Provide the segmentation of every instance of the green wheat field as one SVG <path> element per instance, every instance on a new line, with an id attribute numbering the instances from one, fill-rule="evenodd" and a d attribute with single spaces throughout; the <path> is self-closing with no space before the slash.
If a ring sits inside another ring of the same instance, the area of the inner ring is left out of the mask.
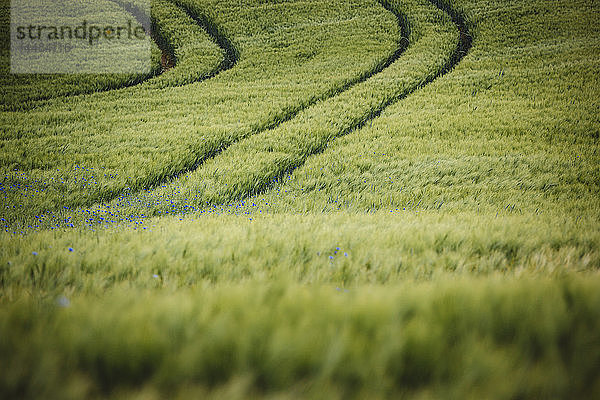
<path id="1" fill-rule="evenodd" d="M 10 0 L 1 0 L 0 214 L 0 398 L 7 399 L 587 399 L 600 398 L 600 1 L 584 0 L 152 0 L 152 68 L 145 74 L 14 75 L 10 73 Z M 113 0 L 94 0 L 99 15 L 124 17 L 130 11 Z"/>

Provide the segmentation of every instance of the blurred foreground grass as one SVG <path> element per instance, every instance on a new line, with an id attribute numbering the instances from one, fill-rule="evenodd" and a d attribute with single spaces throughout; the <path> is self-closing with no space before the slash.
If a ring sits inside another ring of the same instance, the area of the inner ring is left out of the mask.
<path id="1" fill-rule="evenodd" d="M 600 284 L 597 222 L 566 217 L 506 214 L 487 218 L 472 212 L 441 216 L 434 211 L 365 214 L 345 213 L 247 216 L 213 215 L 156 218 L 146 221 L 147 228 L 78 229 L 67 232 L 42 231 L 22 237 L 3 235 L 0 256 L 2 293 L 0 312 L 0 392 L 6 398 L 330 398 L 594 398 L 600 394 Z"/>
<path id="2" fill-rule="evenodd" d="M 54 299 L 23 299 L 0 308 L 0 358 L 0 390 L 5 398 L 305 398 L 531 398 L 594 398 L 600 394 L 598 367 L 600 360 L 600 278 L 596 274 L 555 279 L 460 279 L 344 289 L 326 285 L 309 287 L 281 283 L 205 286 L 182 290 L 110 290 L 101 297 L 80 295 Z"/>

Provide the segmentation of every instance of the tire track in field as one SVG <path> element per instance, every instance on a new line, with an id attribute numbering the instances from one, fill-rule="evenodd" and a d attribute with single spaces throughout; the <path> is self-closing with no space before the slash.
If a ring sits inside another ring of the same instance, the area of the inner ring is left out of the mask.
<path id="1" fill-rule="evenodd" d="M 458 44 L 448 61 L 437 75 L 427 78 L 422 84 L 407 92 L 400 97 L 383 104 L 382 107 L 371 112 L 368 118 L 363 120 L 347 129 L 342 131 L 321 147 L 304 158 L 301 163 L 290 168 L 285 169 L 280 173 L 270 178 L 269 182 L 257 190 L 249 192 L 243 196 L 238 198 L 239 200 L 262 193 L 273 187 L 275 183 L 285 176 L 304 165 L 308 157 L 317 155 L 323 153 L 330 142 L 336 138 L 344 136 L 362 128 L 379 116 L 388 107 L 402 100 L 411 94 L 451 71 L 466 55 L 472 47 L 472 36 L 467 27 L 465 16 L 453 8 L 442 0 L 427 0 L 432 4 L 442 11 L 449 15 L 458 30 L 459 34 Z M 387 3 L 387 0 L 379 0 L 383 3 Z"/>
<path id="2" fill-rule="evenodd" d="M 217 45 L 224 51 L 225 57 L 221 64 L 220 69 L 208 78 L 214 77 L 220 72 L 230 69 L 235 65 L 239 58 L 238 50 L 234 47 L 232 43 L 216 24 L 204 14 L 198 14 L 194 12 L 187 6 L 178 0 L 173 0 L 170 2 L 182 10 L 211 36 Z"/>
<path id="3" fill-rule="evenodd" d="M 333 136 L 332 138 L 309 154 L 300 162 L 272 176 L 267 177 L 266 181 L 262 186 L 255 189 L 234 197 L 230 200 L 242 200 L 249 197 L 263 193 L 271 188 L 285 176 L 290 174 L 303 165 L 309 157 L 323 153 L 330 142 L 339 137 L 347 135 L 362 128 L 379 116 L 388 107 L 402 100 L 411 94 L 451 71 L 464 57 L 469 51 L 472 45 L 472 37 L 467 27 L 465 16 L 451 7 L 451 5 L 443 0 L 427 0 L 440 10 L 448 14 L 458 31 L 459 35 L 458 43 L 452 54 L 440 71 L 436 74 L 426 79 L 419 85 L 404 93 L 400 96 L 389 100 L 376 109 L 371 111 L 368 117 L 364 119 Z M 386 2 L 389 0 L 379 0 L 388 10 L 392 7 Z"/>
<path id="4" fill-rule="evenodd" d="M 140 25 L 144 26 L 147 21 L 150 21 L 151 25 L 150 27 L 144 27 L 147 35 L 149 35 L 157 45 L 161 53 L 161 70 L 158 74 L 149 76 L 131 85 L 127 85 L 120 87 L 122 88 L 138 84 L 150 79 L 163 73 L 176 65 L 176 59 L 173 48 L 164 40 L 157 31 L 157 25 L 155 20 L 149 16 L 146 18 L 141 10 L 131 3 L 127 3 L 121 0 L 109 0 L 122 8 L 134 17 Z M 112 89 L 108 88 L 107 91 Z"/>
<path id="5" fill-rule="evenodd" d="M 263 128 L 250 132 L 250 134 L 232 141 L 223 143 L 218 147 L 205 153 L 190 166 L 163 177 L 152 184 L 127 193 L 128 197 L 172 183 L 178 179 L 199 169 L 207 161 L 216 157 L 232 145 L 254 135 L 268 131 L 291 120 L 304 110 L 320 102 L 343 93 L 360 84 L 384 70 L 398 60 L 409 44 L 408 38 L 410 33 L 410 29 L 405 16 L 396 10 L 386 0 L 377 0 L 384 8 L 395 16 L 400 30 L 400 37 L 397 43 L 397 47 L 391 55 L 373 69 L 365 72 L 353 80 L 340 87 L 333 88 L 320 96 L 313 97 L 305 103 L 284 114 L 277 115 L 272 121 L 267 123 Z M 226 53 L 223 68 L 216 72 L 212 77 L 225 70 L 233 67 L 239 56 L 238 52 L 227 37 L 222 33 L 218 27 L 202 14 L 197 12 L 180 0 L 170 0 L 176 5 L 183 10 L 200 25 L 204 27 Z M 109 198 L 105 198 L 105 202 L 113 200 L 122 196 L 124 192 L 118 192 Z"/>
<path id="6" fill-rule="evenodd" d="M 304 110 L 320 102 L 341 94 L 362 83 L 386 69 L 396 61 L 408 47 L 409 43 L 408 39 L 410 30 L 405 16 L 398 12 L 386 0 L 377 0 L 384 8 L 395 16 L 400 30 L 400 36 L 396 50 L 386 59 L 372 70 L 365 72 L 353 80 L 340 87 L 333 88 L 322 95 L 312 98 L 304 104 L 297 107 L 282 115 L 278 115 L 261 129 L 253 131 L 248 135 L 233 141 L 225 143 L 221 146 L 206 153 L 191 166 L 169 175 L 151 185 L 141 188 L 138 192 L 147 191 L 173 182 L 185 175 L 191 173 L 200 168 L 207 161 L 214 158 L 226 150 L 229 146 L 247 138 L 273 129 L 291 120 Z M 218 38 L 220 46 L 228 51 L 227 56 L 237 60 L 238 55 L 237 51 L 215 25 L 195 16 L 195 12 L 179 0 L 173 0 L 173 2 L 199 23 L 210 27 L 211 36 Z M 227 66 L 231 68 L 235 61 Z"/>
<path id="7" fill-rule="evenodd" d="M 290 159 L 283 162 L 283 167 L 277 172 L 277 166 L 262 165 L 258 162 L 251 165 L 259 169 L 252 172 L 239 182 L 234 179 L 227 181 L 222 178 L 216 183 L 225 184 L 226 188 L 222 187 L 215 192 L 210 190 L 206 197 L 196 199 L 209 205 L 238 200 L 262 193 L 272 187 L 284 176 L 288 175 L 305 163 L 308 157 L 322 153 L 333 139 L 346 135 L 362 128 L 380 115 L 388 107 L 402 100 L 411 94 L 452 70 L 468 52 L 472 44 L 472 38 L 469 32 L 464 16 L 442 0 L 428 0 L 431 4 L 449 16 L 458 33 L 458 39 L 456 47 L 436 72 L 429 75 L 425 75 L 421 81 L 398 94 L 390 97 L 380 104 L 367 111 L 369 115 L 364 115 L 348 126 L 339 131 L 334 133 L 325 141 L 318 144 L 305 153 L 301 150 L 295 154 L 291 153 L 283 153 Z M 260 147 L 256 142 L 248 146 L 249 150 L 256 146 L 253 150 L 264 153 L 267 159 L 269 150 Z M 207 176 L 219 169 L 219 166 L 210 165 L 212 169 L 205 174 Z M 382 5 L 389 10 L 394 10 L 385 0 L 381 0 Z M 399 21 L 404 21 L 395 10 L 394 12 Z M 265 135 L 269 129 L 258 133 Z M 248 140 L 238 144 L 243 146 Z M 344 92 L 339 92 L 335 97 L 339 96 Z M 377 74 L 373 73 L 368 77 L 372 77 Z M 231 156 L 229 162 L 236 157 Z M 235 176 L 235 171 L 229 174 Z M 259 158 L 258 152 L 254 157 Z M 292 141 L 295 135 L 291 135 Z M 270 139 L 266 135 L 264 139 Z M 384 71 L 383 67 L 379 72 Z"/>
<path id="8" fill-rule="evenodd" d="M 450 71 L 467 53 L 471 46 L 471 37 L 469 33 L 463 16 L 453 10 L 444 3 L 433 0 L 428 0 L 436 7 L 449 15 L 459 34 L 458 43 L 438 71 L 426 76 L 416 85 L 408 89 L 400 95 L 392 96 L 377 107 L 370 110 L 367 117 L 336 133 L 323 144 L 305 155 L 300 161 L 264 177 L 250 189 L 246 188 L 239 191 L 230 188 L 237 184 L 233 182 L 226 186 L 225 192 L 212 197 L 209 193 L 208 197 L 191 199 L 200 201 L 196 206 L 212 205 L 242 199 L 264 192 L 274 185 L 281 178 L 304 164 L 308 157 L 322 153 L 332 139 L 348 134 L 361 128 L 377 117 L 389 106 L 405 98 L 415 91 Z M 256 135 L 265 134 L 290 120 L 303 110 L 311 106 L 307 105 L 273 126 L 224 146 L 201 159 L 193 168 L 176 174 L 148 188 L 116 196 L 110 206 L 106 203 L 96 205 L 101 214 L 103 205 L 110 210 L 109 214 L 121 208 L 124 212 L 131 204 L 136 204 L 150 208 L 150 214 L 160 215 L 163 207 L 158 203 L 164 201 L 171 203 L 167 207 L 175 206 L 171 211 L 185 212 L 196 208 L 187 205 L 188 199 L 173 200 L 168 193 L 171 189 L 173 193 L 179 192 L 175 181 L 201 169 L 204 163 L 222 153 L 231 145 L 243 145 Z M 381 4 L 396 16 L 402 32 L 398 48 L 385 64 L 354 82 L 345 89 L 323 99 L 336 98 L 346 91 L 378 74 L 394 63 L 408 46 L 409 28 L 407 19 L 390 5 L 386 0 L 382 0 Z M 166 194 L 161 190 L 166 189 Z"/>
<path id="9" fill-rule="evenodd" d="M 224 33 L 220 30 L 218 26 L 204 14 L 199 14 L 195 13 L 188 7 L 177 0 L 165 0 L 169 3 L 178 8 L 183 12 L 209 35 L 212 40 L 221 50 L 223 54 L 223 59 L 216 68 L 204 75 L 183 83 L 170 83 L 158 86 L 159 88 L 170 87 L 181 87 L 204 81 L 215 77 L 219 74 L 234 67 L 239 58 L 239 52 Z M 177 61 L 172 44 L 159 35 L 159 31 L 153 29 L 153 33 L 157 35 L 155 40 L 158 46 L 165 49 L 164 56 L 173 63 L 173 67 L 177 67 Z M 153 28 L 160 27 L 160 24 L 153 20 Z M 154 79 L 159 77 L 155 76 L 148 79 L 149 83 Z"/>
<path id="10" fill-rule="evenodd" d="M 440 1 L 428 0 L 435 6 L 450 15 L 460 34 L 458 44 L 440 72 L 426 79 L 419 85 L 406 92 L 402 96 L 393 98 L 371 111 L 368 117 L 331 137 L 324 145 L 309 153 L 299 162 L 290 167 L 280 170 L 259 185 L 229 198 L 225 201 L 240 199 L 266 191 L 274 185 L 274 181 L 291 172 L 305 163 L 307 158 L 320 153 L 324 151 L 329 141 L 336 137 L 342 136 L 361 128 L 378 116 L 388 107 L 451 70 L 464 56 L 468 51 L 471 45 L 471 38 L 465 23 L 464 17 Z M 286 116 L 272 125 L 255 133 L 263 133 L 270 130 L 292 119 L 303 110 L 322 100 L 338 96 L 381 72 L 394 63 L 408 46 L 409 28 L 406 17 L 394 8 L 385 0 L 380 0 L 381 5 L 387 10 L 393 13 L 397 19 L 401 33 L 396 51 L 374 70 L 367 72 L 354 81 L 337 90 L 333 93 L 328 93 L 321 98 L 315 99 Z M 140 190 L 120 192 L 91 207 L 101 214 L 105 209 L 110 209 L 109 215 L 130 202 L 126 199 L 137 199 L 144 198 L 144 193 L 152 193 L 153 189 L 173 186 L 175 180 L 186 174 L 196 171 L 208 160 L 220 154 L 231 145 L 253 136 L 254 132 L 252 134 L 225 144 L 215 151 L 203 157 L 192 167 L 169 176 L 150 186 Z M 195 15 L 194 11 L 185 6 L 184 10 L 189 15 Z M 230 55 L 237 56 L 232 45 Z M 222 45 L 226 39 L 223 34 L 220 39 Z M 204 22 L 196 16 L 195 20 L 200 24 Z M 174 0 L 178 6 L 181 6 L 180 0 Z M 211 34 L 213 36 L 216 27 L 212 27 Z M 108 205 L 112 200 L 112 205 Z M 217 202 L 208 202 L 214 204 Z"/>
<path id="11" fill-rule="evenodd" d="M 213 78 L 221 72 L 233 67 L 238 59 L 238 52 L 230 41 L 216 26 L 210 19 L 205 16 L 200 17 L 191 12 L 189 9 L 176 0 L 166 1 L 182 11 L 201 28 L 209 35 L 215 44 L 220 47 L 224 54 L 223 59 L 219 66 L 205 76 L 190 81 L 180 85 L 174 84 L 165 86 L 182 86 L 202 81 Z M 157 45 L 166 61 L 173 65 L 170 67 L 176 67 L 178 61 L 175 55 L 175 51 L 171 44 L 165 38 L 161 36 L 159 29 L 160 23 L 151 17 L 151 24 L 150 35 Z M 117 4 L 134 16 L 139 23 L 143 25 L 145 21 L 143 17 L 143 12 L 133 5 L 124 2 L 120 0 L 108 0 Z M 155 75 L 133 84 L 122 87 L 130 87 L 147 81 L 157 77 L 159 75 Z M 164 67 L 161 73 L 165 72 Z"/>
<path id="12" fill-rule="evenodd" d="M 297 107 L 286 112 L 275 116 L 271 121 L 267 121 L 260 129 L 255 130 L 244 136 L 225 143 L 214 150 L 204 154 L 193 164 L 189 167 L 165 176 L 154 183 L 133 189 L 126 189 L 114 192 L 100 200 L 89 204 L 92 209 L 124 197 L 132 197 L 172 183 L 181 177 L 198 170 L 205 162 L 219 155 L 231 145 L 260 133 L 271 130 L 295 117 L 304 110 L 320 102 L 345 92 L 383 71 L 399 59 L 403 52 L 408 48 L 410 31 L 406 16 L 392 7 L 386 0 L 377 0 L 378 3 L 395 16 L 400 32 L 396 49 L 385 59 L 372 69 L 364 72 L 354 79 L 349 81 L 343 85 L 333 88 L 318 96 L 312 98 Z M 239 53 L 224 33 L 203 13 L 186 4 L 181 0 L 167 0 L 182 10 L 211 36 L 224 52 L 225 56 L 220 69 L 207 78 L 212 78 L 222 71 L 232 68 L 236 63 L 239 57 Z M 120 0 L 111 0 L 117 2 Z M 79 207 L 87 207 L 83 205 Z"/>

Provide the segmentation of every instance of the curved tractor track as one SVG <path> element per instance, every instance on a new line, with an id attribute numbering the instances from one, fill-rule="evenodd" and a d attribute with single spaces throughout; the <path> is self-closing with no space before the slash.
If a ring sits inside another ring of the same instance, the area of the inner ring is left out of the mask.
<path id="1" fill-rule="evenodd" d="M 375 119 L 380 116 L 385 109 L 410 95 L 412 93 L 451 71 L 462 59 L 468 52 L 472 45 L 472 37 L 469 32 L 463 15 L 462 15 L 441 0 L 428 0 L 438 8 L 448 14 L 457 28 L 459 33 L 459 38 L 458 43 L 453 53 L 441 70 L 437 74 L 428 77 L 419 85 L 414 87 L 410 90 L 405 91 L 399 96 L 392 98 L 385 102 L 378 108 L 372 110 L 367 118 L 361 119 L 356 123 L 339 132 L 332 140 L 338 137 L 347 135 L 364 127 Z M 269 189 L 279 182 L 285 176 L 290 174 L 296 169 L 302 166 L 305 162 L 308 156 L 314 156 L 323 152 L 326 148 L 329 142 L 329 141 L 319 146 L 299 163 L 292 166 L 271 177 L 263 185 L 247 193 L 236 196 L 236 200 L 240 200 L 244 198 L 259 194 Z M 386 0 L 380 0 L 383 6 L 390 11 L 395 13 Z M 398 20 L 401 21 L 400 15 Z M 387 68 L 391 63 L 386 66 Z"/>
<path id="2" fill-rule="evenodd" d="M 276 137 L 275 132 L 279 130 L 284 132 L 283 138 L 297 140 L 299 135 L 289 135 L 290 130 L 304 135 L 302 122 L 290 128 L 286 127 L 287 122 L 293 125 L 295 117 L 309 119 L 303 112 L 317 106 L 342 99 L 356 88 L 381 74 L 398 60 L 409 44 L 407 38 L 410 29 L 405 16 L 397 12 L 388 1 L 380 1 L 384 7 L 395 14 L 403 34 L 399 42 L 399 48 L 384 65 L 333 95 L 310 104 L 279 123 L 218 151 L 201 160 L 188 171 L 183 171 L 171 177 L 157 189 L 152 188 L 120 198 L 109 207 L 122 207 L 126 209 L 132 205 L 141 205 L 156 215 L 160 215 L 167 211 L 173 213 L 186 211 L 242 199 L 264 192 L 280 181 L 283 176 L 287 175 L 304 164 L 307 158 L 323 152 L 330 141 L 337 137 L 343 136 L 360 129 L 375 119 L 388 107 L 452 70 L 468 52 L 472 44 L 472 39 L 463 16 L 445 3 L 439 0 L 429 0 L 432 4 L 449 16 L 458 32 L 457 43 L 443 65 L 434 73 L 378 103 L 365 114 L 360 116 L 337 132 L 325 138 L 318 138 L 319 143 L 297 151 L 298 155 L 295 159 L 276 160 L 279 164 L 277 168 L 254 161 L 261 153 L 268 156 L 279 152 L 278 143 L 274 143 Z M 237 168 L 240 153 L 252 154 L 242 168 Z M 240 178 L 238 171 L 244 171 L 257 167 L 248 175 Z M 153 209 L 153 205 L 161 202 L 169 205 Z M 218 180 L 210 179 L 218 173 L 222 174 Z M 196 182 L 195 186 L 189 184 L 190 180 Z M 317 116 L 318 109 L 311 116 Z M 334 119 L 340 115 L 333 115 Z"/>
<path id="3" fill-rule="evenodd" d="M 348 134 L 361 128 L 377 117 L 389 106 L 403 99 L 411 93 L 450 71 L 461 60 L 471 47 L 471 38 L 463 16 L 440 0 L 428 0 L 440 10 L 449 15 L 459 33 L 458 43 L 441 68 L 413 85 L 379 102 L 368 110 L 367 114 L 359 116 L 340 129 L 324 138 L 319 138 L 313 146 L 301 149 L 300 156 L 269 170 L 270 174 L 256 174 L 262 176 L 258 180 L 250 174 L 251 184 L 230 185 L 223 190 L 206 190 L 207 184 L 203 186 L 204 190 L 181 190 L 181 185 L 191 180 L 194 175 L 213 168 L 208 162 L 219 163 L 220 156 L 226 158 L 247 146 L 252 150 L 252 146 L 264 139 L 269 143 L 274 131 L 286 129 L 286 123 L 293 123 L 295 119 L 302 118 L 304 112 L 332 101 L 343 101 L 342 95 L 351 96 L 354 90 L 360 93 L 361 85 L 365 85 L 392 66 L 409 47 L 410 28 L 407 17 L 400 13 L 387 0 L 380 0 L 381 5 L 396 16 L 401 34 L 397 48 L 387 59 L 373 70 L 367 72 L 342 87 L 310 100 L 305 104 L 293 110 L 272 123 L 248 136 L 224 145 L 201 158 L 189 168 L 185 168 L 167 176 L 158 183 L 137 192 L 122 193 L 105 202 L 96 204 L 87 215 L 94 217 L 85 219 L 86 225 L 92 221 L 106 221 L 118 219 L 116 214 L 120 212 L 126 217 L 119 220 L 130 220 L 135 217 L 136 212 L 132 212 L 131 207 L 142 204 L 153 206 L 157 198 L 164 199 L 177 193 L 174 200 L 169 200 L 167 208 L 173 213 L 190 211 L 209 205 L 248 197 L 269 189 L 279 179 L 304 164 L 308 157 L 321 153 L 334 138 Z M 229 40 L 206 17 L 198 17 L 194 12 L 179 1 L 175 0 L 175 4 L 183 10 L 208 32 L 216 43 L 223 49 L 225 56 L 220 69 L 206 79 L 215 76 L 221 71 L 233 67 L 237 60 L 238 53 Z M 164 215 L 164 207 L 159 205 L 148 211 L 149 215 Z M 278 152 L 268 143 L 267 149 L 259 149 L 268 153 Z M 225 174 L 221 180 L 226 180 L 230 178 Z M 207 185 L 215 185 L 214 181 Z M 202 192 L 199 198 L 197 192 Z"/>
<path id="4" fill-rule="evenodd" d="M 268 190 L 285 176 L 304 164 L 307 158 L 323 152 L 331 140 L 360 129 L 377 117 L 388 107 L 452 70 L 468 52 L 472 44 L 472 39 L 463 16 L 441 1 L 431 0 L 431 3 L 448 15 L 458 32 L 457 43 L 445 61 L 436 72 L 386 98 L 374 107 L 369 109 L 367 114 L 358 117 L 338 131 L 325 137 L 317 138 L 316 144 L 296 151 L 296 158 L 287 154 L 269 164 L 257 161 L 263 154 L 268 161 L 272 154 L 284 153 L 278 147 L 276 131 L 283 131 L 281 138 L 292 139 L 302 147 L 302 143 L 298 142 L 298 132 L 305 136 L 303 123 L 298 123 L 294 126 L 295 119 L 304 117 L 310 121 L 312 107 L 306 107 L 272 127 L 268 128 L 215 153 L 210 160 L 204 159 L 189 171 L 175 175 L 155 189 L 146 190 L 121 197 L 109 204 L 100 205 L 95 211 L 98 218 L 109 221 L 115 218 L 114 210 L 123 210 L 124 219 L 132 220 L 140 217 L 134 212 L 140 208 L 145 209 L 148 213 L 140 216 L 182 213 L 246 198 Z M 396 15 L 403 34 L 398 49 L 382 67 L 337 93 L 312 105 L 318 108 L 312 116 L 319 113 L 318 106 L 339 100 L 344 102 L 344 95 L 361 94 L 360 86 L 375 78 L 395 63 L 408 46 L 407 38 L 410 28 L 405 17 L 397 12 L 389 2 L 382 1 L 382 5 Z M 248 155 L 243 168 L 236 168 L 240 159 L 235 153 Z M 287 128 L 288 122 L 293 127 Z M 334 119 L 340 116 L 333 114 Z M 244 176 L 247 170 L 252 171 Z M 218 179 L 211 178 L 218 175 Z"/>
<path id="5" fill-rule="evenodd" d="M 226 71 L 234 66 L 238 60 L 239 56 L 238 52 L 226 35 L 222 33 L 216 24 L 205 15 L 197 15 L 186 5 L 176 0 L 172 0 L 171 4 L 175 5 L 208 34 L 215 43 L 220 47 L 223 52 L 224 56 L 222 61 L 216 69 L 206 76 L 186 83 L 189 84 L 212 78 L 222 71 Z M 152 27 L 150 34 L 160 49 L 170 68 L 176 67 L 178 61 L 171 43 L 160 34 L 160 22 L 151 17 Z M 141 24 L 144 18 L 140 18 L 141 11 L 136 7 L 121 0 L 108 0 L 117 4 L 136 18 Z"/>
<path id="6" fill-rule="evenodd" d="M 373 76 L 379 73 L 388 67 L 398 59 L 408 46 L 408 42 L 409 28 L 403 15 L 399 13 L 386 2 L 381 1 L 382 6 L 396 17 L 401 34 L 396 50 L 386 59 L 372 70 L 364 73 L 355 79 L 340 87 L 330 91 L 321 96 L 317 96 L 311 99 L 303 105 L 294 109 L 278 118 L 261 129 L 255 131 L 251 134 L 258 134 L 275 128 L 291 120 L 304 110 L 322 101 L 348 91 L 348 90 L 357 85 L 366 81 Z M 181 177 L 194 171 L 201 167 L 206 161 L 215 157 L 227 149 L 230 146 L 226 145 L 208 153 L 191 166 L 166 177 L 164 180 L 142 190 L 147 190 L 167 184 L 176 180 Z M 215 40 L 217 44 L 225 50 L 227 54 L 231 53 L 237 61 L 238 53 L 226 37 L 216 33 L 219 29 L 209 22 L 201 19 L 197 19 L 198 23 L 204 26 L 209 27 L 209 31 Z M 193 16 L 193 12 L 177 0 L 174 0 L 176 4 L 185 10 L 189 15 Z M 234 61 L 229 67 L 233 66 Z"/>

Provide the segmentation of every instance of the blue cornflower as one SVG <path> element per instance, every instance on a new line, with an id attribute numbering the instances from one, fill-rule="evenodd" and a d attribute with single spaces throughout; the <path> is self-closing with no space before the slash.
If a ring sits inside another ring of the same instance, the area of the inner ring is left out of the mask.
<path id="1" fill-rule="evenodd" d="M 70 306 L 70 302 L 68 298 L 63 295 L 62 295 L 58 297 L 57 301 L 57 305 L 60 307 L 66 307 Z"/>

